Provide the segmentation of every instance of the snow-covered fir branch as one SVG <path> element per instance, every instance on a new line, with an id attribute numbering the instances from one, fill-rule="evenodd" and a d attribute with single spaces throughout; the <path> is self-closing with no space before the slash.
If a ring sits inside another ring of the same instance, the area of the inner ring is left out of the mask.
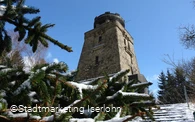
<path id="1" fill-rule="evenodd" d="M 145 85 L 148 85 L 152 83 L 149 82 L 141 82 L 143 83 L 139 83 L 131 85 L 131 89 L 133 87 L 137 87 Z"/>
<path id="2" fill-rule="evenodd" d="M 31 87 L 31 80 L 34 76 L 34 75 L 39 73 L 40 71 L 41 70 L 37 70 L 35 73 L 31 72 L 31 74 L 28 78 L 28 79 L 23 82 L 20 86 L 20 87 L 17 88 L 15 92 L 14 90 L 14 94 L 16 95 L 20 94 L 22 90 L 26 88 L 30 89 Z"/>
<path id="3" fill-rule="evenodd" d="M 150 95 L 143 93 L 129 92 L 118 92 L 124 96 L 128 96 L 141 97 L 150 97 Z"/>
<path id="4" fill-rule="evenodd" d="M 44 69 L 44 71 L 57 65 L 61 67 L 58 69 L 63 69 L 67 67 L 67 65 L 63 62 L 57 62 L 59 63 L 54 62 L 52 63 L 47 66 L 41 68 L 43 71 Z"/>
<path id="5" fill-rule="evenodd" d="M 28 79 L 21 84 L 19 88 L 18 87 L 16 91 L 14 91 L 14 95 L 16 95 L 20 94 L 22 90 L 26 88 L 30 89 L 31 87 L 31 83 L 30 82 L 31 80 L 29 76 L 29 79 Z"/>
<path id="6" fill-rule="evenodd" d="M 111 81 L 116 78 L 120 75 L 126 72 L 128 72 L 128 70 L 122 70 L 122 71 L 115 73 L 111 78 L 110 76 L 109 81 Z"/>
<path id="7" fill-rule="evenodd" d="M 88 85 L 92 84 L 98 80 L 104 77 L 102 76 L 99 77 L 86 80 L 79 81 L 78 83 L 80 83 Z"/>
<path id="8" fill-rule="evenodd" d="M 2 15 L 4 14 L 6 10 L 6 6 L 2 5 L 0 5 L 0 16 L 4 16 Z"/>
<path id="9" fill-rule="evenodd" d="M 6 66 L 2 65 L 0 65 L 0 68 L 6 68 Z"/>
<path id="10" fill-rule="evenodd" d="M 154 102 L 152 101 L 147 100 L 147 101 L 134 102 L 130 104 L 150 104 Z"/>
<path id="11" fill-rule="evenodd" d="M 4 5 L 0 5 L 0 16 L 3 16 L 6 10 L 7 6 Z M 21 6 L 24 8 L 30 8 L 26 5 Z M 12 5 L 12 9 L 15 9 L 17 7 L 14 5 Z M 0 2 L 3 2 L 5 0 L 0 0 Z"/>
<path id="12" fill-rule="evenodd" d="M 122 92 L 122 90 L 119 90 L 119 91 L 112 95 L 113 96 L 108 96 L 106 97 L 108 101 L 109 100 L 113 99 L 117 97 L 118 97 L 118 95 L 126 96 L 137 97 L 150 97 L 150 95 L 143 93 L 129 92 Z"/>
<path id="13" fill-rule="evenodd" d="M 76 104 L 82 100 L 75 100 L 73 103 L 63 108 L 64 109 L 59 109 L 59 110 L 56 114 L 56 115 L 60 115 L 68 112 L 68 109 L 75 105 Z"/>
<path id="14" fill-rule="evenodd" d="M 5 68 L 1 70 L 0 69 L 0 73 L 8 73 L 10 71 L 15 70 L 11 68 Z"/>
<path id="15" fill-rule="evenodd" d="M 97 88 L 97 85 L 93 86 L 94 85 L 86 85 L 81 83 L 73 82 L 67 82 L 74 86 L 78 88 L 80 95 L 80 96 L 82 100 L 83 96 L 82 90 L 85 89 L 90 90 L 88 89 L 93 89 L 93 90 Z"/>
<path id="16" fill-rule="evenodd" d="M 68 121 L 71 122 L 95 122 L 95 120 L 91 118 L 72 118 Z"/>

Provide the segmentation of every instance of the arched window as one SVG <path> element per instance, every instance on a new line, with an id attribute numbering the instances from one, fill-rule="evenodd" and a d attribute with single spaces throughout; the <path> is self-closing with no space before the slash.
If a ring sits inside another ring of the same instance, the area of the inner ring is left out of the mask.
<path id="1" fill-rule="evenodd" d="M 101 43 L 102 41 L 102 36 L 99 36 L 98 43 Z"/>
<path id="2" fill-rule="evenodd" d="M 126 39 L 124 39 L 124 43 L 126 47 Z"/>
<path id="3" fill-rule="evenodd" d="M 130 45 L 128 41 L 128 50 L 130 50 Z"/>
<path id="4" fill-rule="evenodd" d="M 96 56 L 95 59 L 95 64 L 98 65 L 99 63 L 99 56 Z"/>

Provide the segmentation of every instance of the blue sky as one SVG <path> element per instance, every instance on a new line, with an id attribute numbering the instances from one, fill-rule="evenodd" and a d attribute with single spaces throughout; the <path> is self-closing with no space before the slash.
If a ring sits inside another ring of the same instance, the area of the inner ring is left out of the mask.
<path id="1" fill-rule="evenodd" d="M 134 45 L 140 71 L 149 81 L 153 82 L 153 86 L 149 87 L 153 91 L 157 91 L 157 77 L 161 71 L 166 71 L 167 68 L 171 67 L 162 61 L 166 56 L 164 55 L 169 54 L 170 56 L 174 55 L 175 61 L 183 59 L 191 59 L 194 55 L 195 50 L 187 50 L 180 44 L 179 35 L 179 27 L 184 26 L 195 23 L 195 9 L 193 6 L 193 0 L 125 0 L 99 0 L 95 1 L 89 0 L 81 0 L 83 1 L 75 0 L 59 0 L 54 2 L 53 0 L 29 0 L 25 2 L 28 5 L 34 6 L 40 9 L 41 11 L 39 15 L 42 16 L 42 23 L 52 23 L 56 24 L 55 27 L 51 28 L 48 32 L 49 35 L 63 43 L 68 45 L 72 47 L 74 52 L 68 53 L 56 46 L 50 45 L 48 52 L 48 56 L 47 60 L 50 61 L 58 59 L 59 61 L 63 61 L 68 64 L 70 70 L 75 70 L 77 67 L 84 40 L 84 33 L 94 28 L 93 27 L 94 18 L 99 15 L 107 11 L 118 13 L 123 17 L 126 22 L 126 27 L 127 31 L 131 34 L 134 39 Z"/>

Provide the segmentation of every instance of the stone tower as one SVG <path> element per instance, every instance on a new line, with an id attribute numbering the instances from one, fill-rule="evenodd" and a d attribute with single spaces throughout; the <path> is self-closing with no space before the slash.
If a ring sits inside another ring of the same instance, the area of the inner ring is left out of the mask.
<path id="1" fill-rule="evenodd" d="M 94 24 L 94 28 L 91 30 L 85 33 L 85 39 L 80 58 L 78 66 L 78 73 L 76 77 L 76 81 L 78 81 L 93 78 L 100 76 L 104 76 L 106 72 L 106 74 L 111 74 L 116 73 L 122 70 L 130 69 L 130 71 L 129 75 L 138 74 L 139 74 L 139 70 L 134 49 L 134 44 L 132 36 L 131 36 L 125 28 L 125 23 L 123 19 L 119 14 L 115 13 L 105 12 L 105 13 L 99 16 L 95 17 Z"/>

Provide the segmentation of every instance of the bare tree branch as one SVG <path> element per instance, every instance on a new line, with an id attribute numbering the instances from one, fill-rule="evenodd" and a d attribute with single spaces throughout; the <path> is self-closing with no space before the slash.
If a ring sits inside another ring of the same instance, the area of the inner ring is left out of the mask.
<path id="1" fill-rule="evenodd" d="M 181 33 L 180 35 L 180 39 L 182 44 L 183 45 L 188 49 L 192 48 L 195 49 L 195 29 L 194 25 L 187 25 L 189 26 L 181 27 L 179 29 Z"/>

